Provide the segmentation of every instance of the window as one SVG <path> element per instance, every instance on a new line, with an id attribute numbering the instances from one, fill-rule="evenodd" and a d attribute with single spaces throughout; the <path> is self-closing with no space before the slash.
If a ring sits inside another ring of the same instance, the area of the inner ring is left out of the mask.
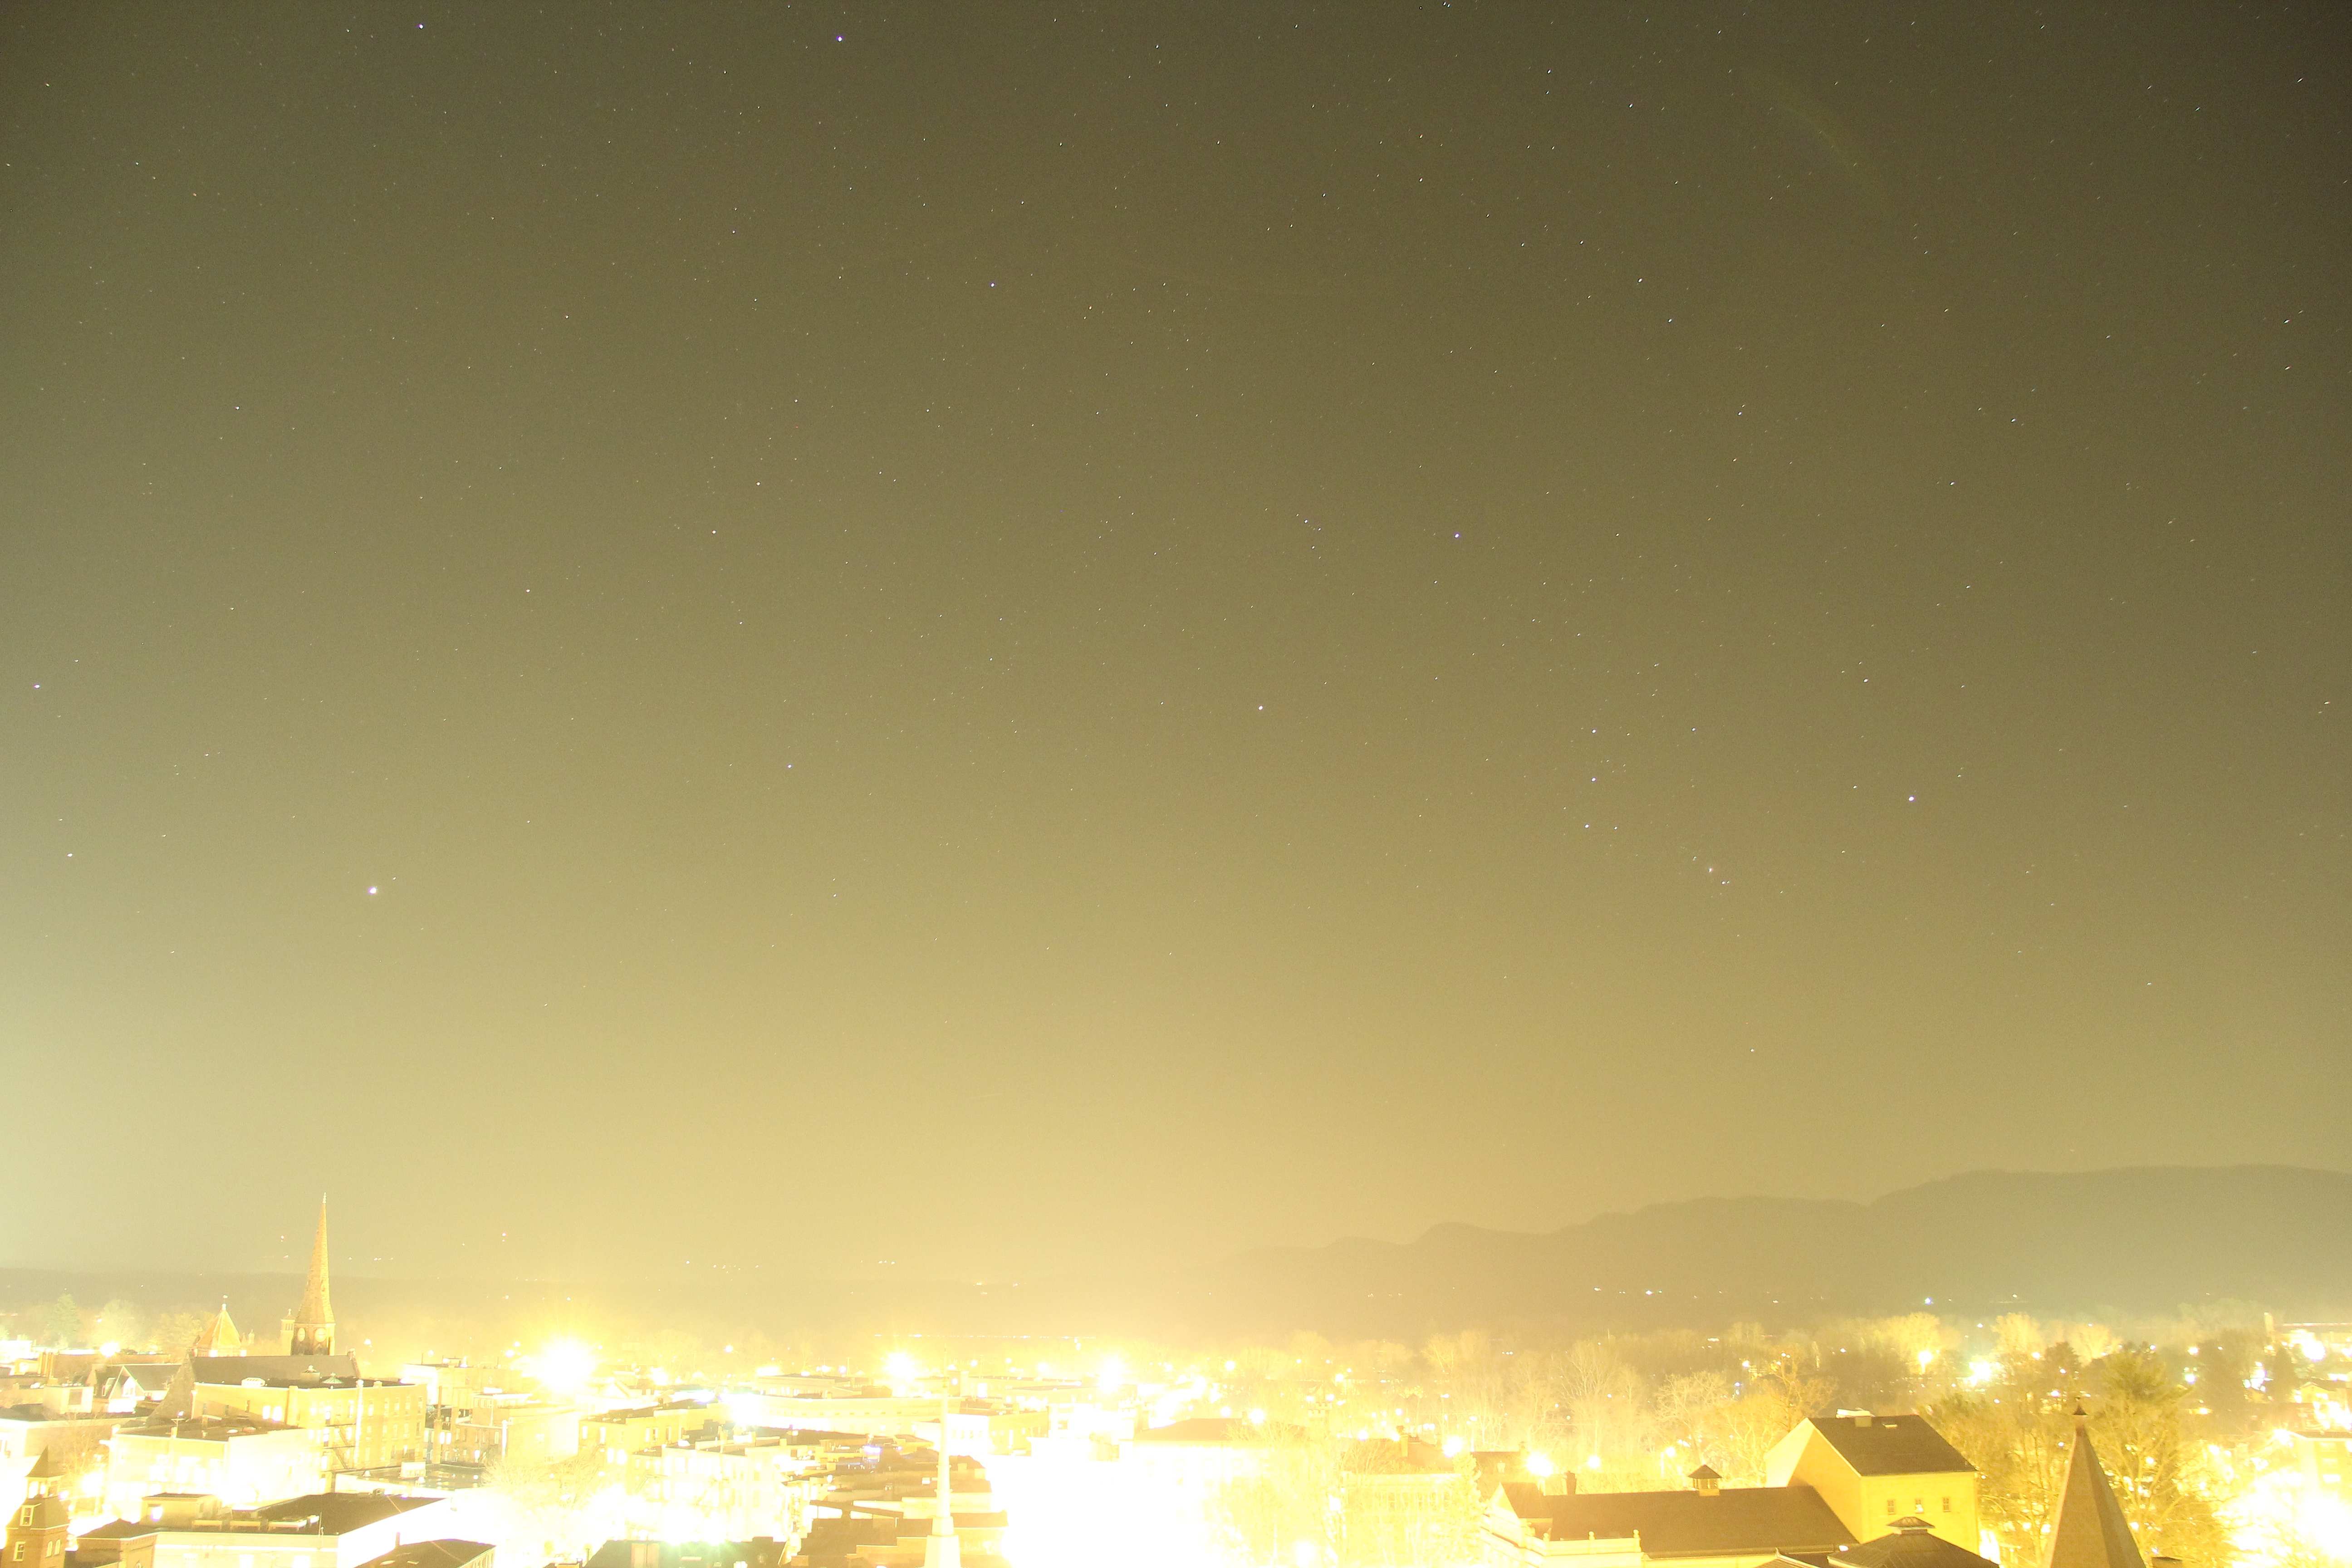
<path id="1" fill-rule="evenodd" d="M 1893 1517 L 1896 1511 L 1896 1501 L 1891 1497 L 1885 1500 L 1885 1508 L 1886 1515 Z"/>
<path id="2" fill-rule="evenodd" d="M 1948 1514 L 1953 1512 L 1951 1497 L 1948 1495 L 1941 1499 L 1942 1511 Z"/>

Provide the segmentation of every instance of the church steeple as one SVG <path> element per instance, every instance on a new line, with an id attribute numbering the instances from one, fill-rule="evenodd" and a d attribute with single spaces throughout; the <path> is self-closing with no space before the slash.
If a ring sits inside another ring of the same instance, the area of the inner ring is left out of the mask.
<path id="1" fill-rule="evenodd" d="M 2043 1568 L 2147 1568 L 2090 1440 L 2084 1410 L 2078 1405 L 2074 1412 L 2074 1433 L 2066 1476 L 2053 1524 Z"/>
<path id="2" fill-rule="evenodd" d="M 961 1568 L 961 1542 L 957 1534 L 952 1511 L 949 1433 L 954 1401 L 950 1395 L 942 1394 L 938 1456 L 939 1468 L 936 1492 L 936 1513 L 931 1532 L 925 1542 L 924 1568 Z"/>
<path id="3" fill-rule="evenodd" d="M 301 1302 L 295 1313 L 288 1346 L 289 1355 L 325 1355 L 332 1353 L 334 1324 L 329 1292 L 329 1261 L 325 1200 L 322 1196 L 317 1231 Z"/>

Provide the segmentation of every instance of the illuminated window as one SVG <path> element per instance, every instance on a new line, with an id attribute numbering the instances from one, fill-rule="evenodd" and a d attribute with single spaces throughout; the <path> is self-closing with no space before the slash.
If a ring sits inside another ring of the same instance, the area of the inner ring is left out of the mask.
<path id="1" fill-rule="evenodd" d="M 1941 1499 L 1942 1510 L 1948 1515 L 1952 1510 L 1952 1501 L 1950 1496 L 1946 1496 Z"/>
<path id="2" fill-rule="evenodd" d="M 1896 1513 L 1896 1503 L 1894 1499 L 1890 1498 L 1885 1500 L 1885 1509 L 1886 1514 L 1891 1517 Z"/>

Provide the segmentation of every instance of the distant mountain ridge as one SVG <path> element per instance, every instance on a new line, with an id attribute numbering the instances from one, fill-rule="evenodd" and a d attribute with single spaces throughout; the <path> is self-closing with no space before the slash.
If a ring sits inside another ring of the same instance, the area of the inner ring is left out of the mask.
<path id="1" fill-rule="evenodd" d="M 1549 1233 L 1516 1233 L 1441 1224 L 1408 1244 L 1349 1238 L 1322 1247 L 1265 1250 L 1243 1256 L 1224 1272 L 1230 1307 L 1252 1321 L 1328 1327 L 1324 1332 L 1400 1334 L 1432 1327 L 1544 1321 L 1628 1327 L 1905 1310 L 2021 1308 L 2048 1314 L 2170 1311 L 2183 1304 L 2237 1298 L 2295 1314 L 2352 1312 L 2352 1173 L 2279 1166 L 2144 1167 L 2076 1173 L 1975 1172 L 1903 1189 L 1868 1203 L 1762 1197 L 1696 1199 L 1603 1215 Z"/>
<path id="2" fill-rule="evenodd" d="M 1948 1316 L 2023 1310 L 2041 1316 L 2152 1316 L 2230 1300 L 2297 1318 L 2352 1319 L 2352 1173 L 2277 1166 L 2162 1167 L 2069 1173 L 1976 1172 L 1905 1188 L 1867 1203 L 1755 1196 L 1658 1204 L 1537 1234 L 1443 1224 L 1403 1244 L 1349 1237 L 1323 1247 L 1258 1250 L 1200 1270 L 1030 1279 L 1016 1286 L 958 1280 L 835 1280 L 779 1275 L 557 1280 L 337 1278 L 340 1315 L 381 1349 L 478 1354 L 560 1330 L 686 1329 L 720 1342 L 755 1329 L 784 1340 L 818 1335 L 841 1353 L 866 1353 L 877 1335 L 945 1333 L 1003 1337 L 1139 1335 L 1181 1342 L 1278 1340 L 1297 1330 L 1412 1342 L 1431 1332 L 1480 1327 L 1540 1337 L 1680 1326 L 1714 1331 L 1740 1320 L 1782 1328 L 1832 1317 L 1931 1309 Z M 299 1277 L 0 1269 L 0 1308 L 47 1302 L 67 1289 L 89 1305 L 120 1294 L 155 1310 L 211 1307 L 231 1297 L 241 1327 L 271 1332 L 299 1294 Z"/>

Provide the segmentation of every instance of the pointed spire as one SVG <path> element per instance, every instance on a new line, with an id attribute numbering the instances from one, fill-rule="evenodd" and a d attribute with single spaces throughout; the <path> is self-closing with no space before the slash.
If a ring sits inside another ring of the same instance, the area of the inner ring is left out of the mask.
<path id="1" fill-rule="evenodd" d="M 931 1534 L 925 1542 L 924 1568 L 961 1568 L 960 1539 L 957 1535 L 951 1510 L 950 1467 L 949 1442 L 950 1422 L 954 1402 L 950 1394 L 943 1393 L 941 1399 L 936 1518 Z"/>
<path id="2" fill-rule="evenodd" d="M 219 1310 L 202 1329 L 191 1346 L 191 1354 L 209 1356 L 236 1355 L 242 1352 L 243 1341 L 229 1314 L 225 1299 Z"/>
<path id="3" fill-rule="evenodd" d="M 334 1322 L 329 1294 L 329 1263 L 326 1200 L 322 1194 L 317 1231 L 301 1302 L 295 1315 L 288 1352 L 297 1355 L 325 1355 L 332 1352 Z"/>
<path id="4" fill-rule="evenodd" d="M 173 1421 L 194 1419 L 195 1413 L 194 1362 L 190 1360 L 183 1363 L 173 1373 L 152 1414 L 154 1418 Z"/>
<path id="5" fill-rule="evenodd" d="M 2147 1568 L 2088 1436 L 2086 1412 L 2078 1405 L 2074 1412 L 2074 1432 L 2066 1476 L 2054 1517 L 2043 1568 Z"/>

